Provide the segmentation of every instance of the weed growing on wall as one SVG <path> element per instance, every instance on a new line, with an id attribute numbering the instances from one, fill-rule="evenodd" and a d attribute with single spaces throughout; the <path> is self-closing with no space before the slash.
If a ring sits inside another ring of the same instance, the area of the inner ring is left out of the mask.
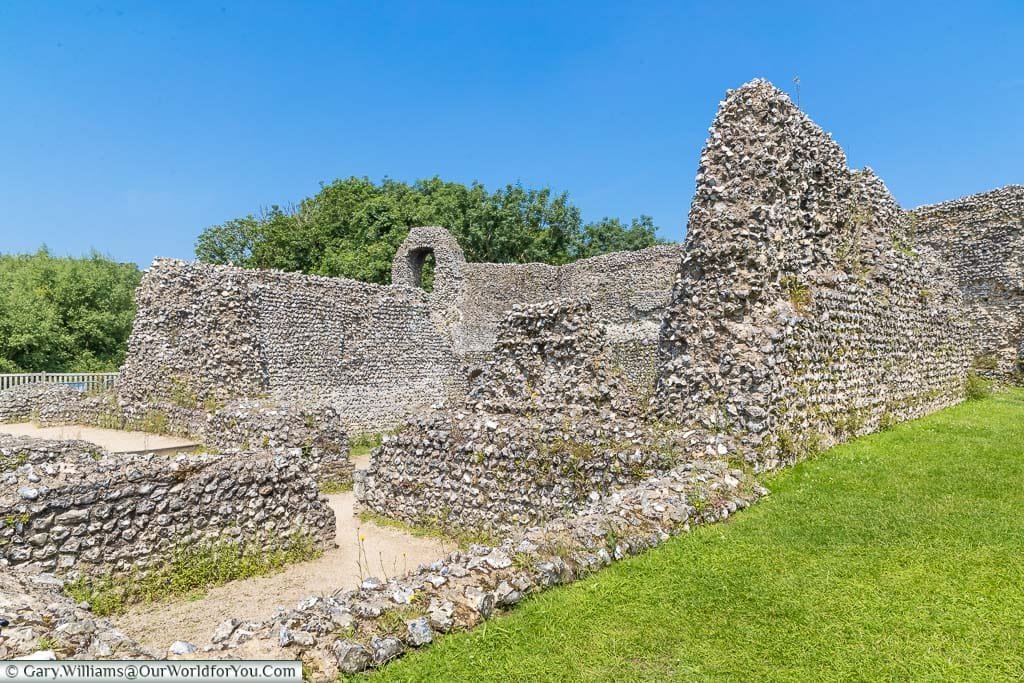
<path id="1" fill-rule="evenodd" d="M 500 543 L 500 539 L 484 531 L 458 529 L 443 524 L 442 520 L 448 515 L 441 513 L 436 519 L 415 524 L 409 524 L 369 511 L 361 511 L 358 516 L 361 521 L 379 526 L 397 529 L 417 537 L 429 537 L 452 540 L 461 548 L 467 548 L 472 544 L 489 545 L 496 545 Z"/>
<path id="2" fill-rule="evenodd" d="M 139 421 L 131 426 L 145 432 L 157 434 L 165 434 L 169 432 L 169 421 L 166 413 L 159 410 L 151 410 Z"/>
<path id="3" fill-rule="evenodd" d="M 353 481 L 350 479 L 346 480 L 328 480 L 320 483 L 319 488 L 320 493 L 327 495 L 343 493 L 351 491 L 353 488 Z"/>
<path id="4" fill-rule="evenodd" d="M 795 310 L 801 313 L 805 313 L 811 302 L 811 295 L 810 288 L 805 284 L 801 282 L 794 276 L 786 276 L 780 280 L 780 285 L 785 295 Z"/>
<path id="5" fill-rule="evenodd" d="M 28 459 L 27 455 L 23 453 L 19 454 L 5 455 L 0 452 L 0 472 L 12 471 L 27 463 Z"/>
<path id="6" fill-rule="evenodd" d="M 199 400 L 197 394 L 185 382 L 178 378 L 172 378 L 171 383 L 170 402 L 174 405 L 187 409 L 196 409 L 199 405 Z"/>

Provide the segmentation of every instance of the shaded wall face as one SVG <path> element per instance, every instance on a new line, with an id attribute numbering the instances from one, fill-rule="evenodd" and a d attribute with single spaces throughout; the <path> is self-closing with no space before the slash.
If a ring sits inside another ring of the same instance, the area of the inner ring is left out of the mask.
<path id="1" fill-rule="evenodd" d="M 1024 361 L 1024 186 L 1012 186 L 932 206 L 921 207 L 912 212 L 916 242 L 940 254 L 963 293 L 977 371 L 990 376 L 1020 380 Z"/>
<path id="2" fill-rule="evenodd" d="M 588 302 L 597 318 L 605 322 L 608 330 L 611 353 L 631 384 L 638 390 L 646 390 L 654 385 L 658 330 L 678 266 L 681 250 L 679 244 L 595 257 L 558 267 L 541 264 L 464 264 L 458 322 L 453 331 L 457 351 L 470 364 L 480 364 L 490 356 L 499 322 L 514 304 L 534 304 L 562 298 Z"/>
<path id="3" fill-rule="evenodd" d="M 433 324 L 425 292 L 401 287 L 383 287 L 334 278 L 318 278 L 266 273 L 254 292 L 257 303 L 261 358 L 270 392 L 300 400 L 314 400 L 335 405 L 352 430 L 380 431 L 459 390 L 458 367 L 449 341 Z"/>
<path id="4" fill-rule="evenodd" d="M 560 293 L 559 272 L 558 267 L 541 264 L 497 264 L 474 263 L 465 265 L 462 285 L 463 289 L 459 301 L 459 321 L 453 331 L 456 348 L 468 363 L 481 363 L 489 356 L 495 341 L 497 328 L 504 315 L 515 304 L 540 303 L 558 298 Z"/>
<path id="5" fill-rule="evenodd" d="M 661 336 L 658 402 L 665 417 L 736 435 L 754 448 L 750 456 L 764 466 L 795 458 L 822 445 L 960 400 L 967 363 L 959 294 L 926 255 L 912 253 L 908 241 L 908 220 L 880 181 L 869 172 L 849 172 L 842 150 L 779 91 L 765 82 L 755 82 L 731 93 L 720 109 L 702 155 L 684 256 Z"/>

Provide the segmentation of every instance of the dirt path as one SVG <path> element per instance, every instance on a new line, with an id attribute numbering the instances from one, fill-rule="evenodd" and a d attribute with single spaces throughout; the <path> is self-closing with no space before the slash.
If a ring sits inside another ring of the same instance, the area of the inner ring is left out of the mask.
<path id="1" fill-rule="evenodd" d="M 30 423 L 0 424 L 0 433 L 3 433 L 47 439 L 82 440 L 95 444 L 112 453 L 136 453 L 141 452 L 186 450 L 198 446 L 198 441 L 143 432 L 108 429 L 77 425 L 70 425 L 43 427 Z"/>
<path id="2" fill-rule="evenodd" d="M 139 606 L 113 620 L 124 633 L 157 650 L 164 650 L 177 639 L 200 644 L 206 643 L 221 622 L 232 617 L 244 620 L 264 620 L 273 616 L 277 607 L 293 608 L 298 602 L 312 595 L 326 595 L 338 590 L 354 588 L 364 576 L 394 576 L 413 569 L 419 564 L 432 562 L 454 549 L 454 544 L 434 538 L 418 538 L 398 530 L 361 522 L 352 512 L 353 494 L 345 493 L 328 496 L 337 518 L 337 549 L 329 551 L 317 560 L 290 566 L 278 574 L 229 583 L 209 590 L 201 599 Z M 359 537 L 363 537 L 364 559 L 360 560 Z"/>
<path id="3" fill-rule="evenodd" d="M 210 589 L 198 599 L 187 599 L 151 605 L 140 605 L 112 620 L 128 635 L 161 652 L 177 639 L 205 644 L 220 623 L 229 618 L 260 621 L 273 617 L 278 607 L 292 608 L 300 601 L 312 595 L 325 595 L 353 588 L 366 576 L 396 576 L 413 569 L 419 564 L 432 562 L 454 549 L 454 544 L 434 538 L 418 538 L 397 529 L 362 522 L 353 513 L 354 495 L 350 492 L 327 496 L 337 520 L 337 548 L 326 552 L 317 560 L 290 566 L 276 574 L 231 583 Z M 192 448 L 196 443 L 187 440 L 150 434 L 80 426 L 40 427 L 30 423 L 0 424 L 0 432 L 54 439 L 80 439 L 94 443 L 112 452 L 133 452 Z M 368 464 L 368 455 L 354 460 L 355 468 L 364 469 Z"/>

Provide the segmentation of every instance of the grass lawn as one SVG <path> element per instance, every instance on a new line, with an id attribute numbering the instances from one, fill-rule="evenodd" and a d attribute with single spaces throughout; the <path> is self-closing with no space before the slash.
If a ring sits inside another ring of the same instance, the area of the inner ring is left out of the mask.
<path id="1" fill-rule="evenodd" d="M 383 680 L 447 681 L 818 680 L 1024 680 L 1024 390 L 968 403 L 837 448 L 766 480 L 774 494 L 731 520 L 671 540 L 662 547 L 606 569 L 578 583 L 543 593 L 471 632 L 448 637 L 385 668 L 375 676 Z"/>

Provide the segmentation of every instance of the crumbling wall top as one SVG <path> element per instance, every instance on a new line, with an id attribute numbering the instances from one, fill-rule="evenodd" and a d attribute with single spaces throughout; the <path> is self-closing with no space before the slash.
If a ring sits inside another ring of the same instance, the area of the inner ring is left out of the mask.
<path id="1" fill-rule="evenodd" d="M 435 274 L 435 290 L 442 289 L 451 279 L 459 277 L 462 265 L 466 262 L 464 254 L 455 237 L 443 227 L 434 226 L 412 227 L 406 239 L 400 246 L 394 258 L 392 266 L 392 284 L 421 287 L 422 270 L 427 254 L 433 254 L 436 265 Z"/>

